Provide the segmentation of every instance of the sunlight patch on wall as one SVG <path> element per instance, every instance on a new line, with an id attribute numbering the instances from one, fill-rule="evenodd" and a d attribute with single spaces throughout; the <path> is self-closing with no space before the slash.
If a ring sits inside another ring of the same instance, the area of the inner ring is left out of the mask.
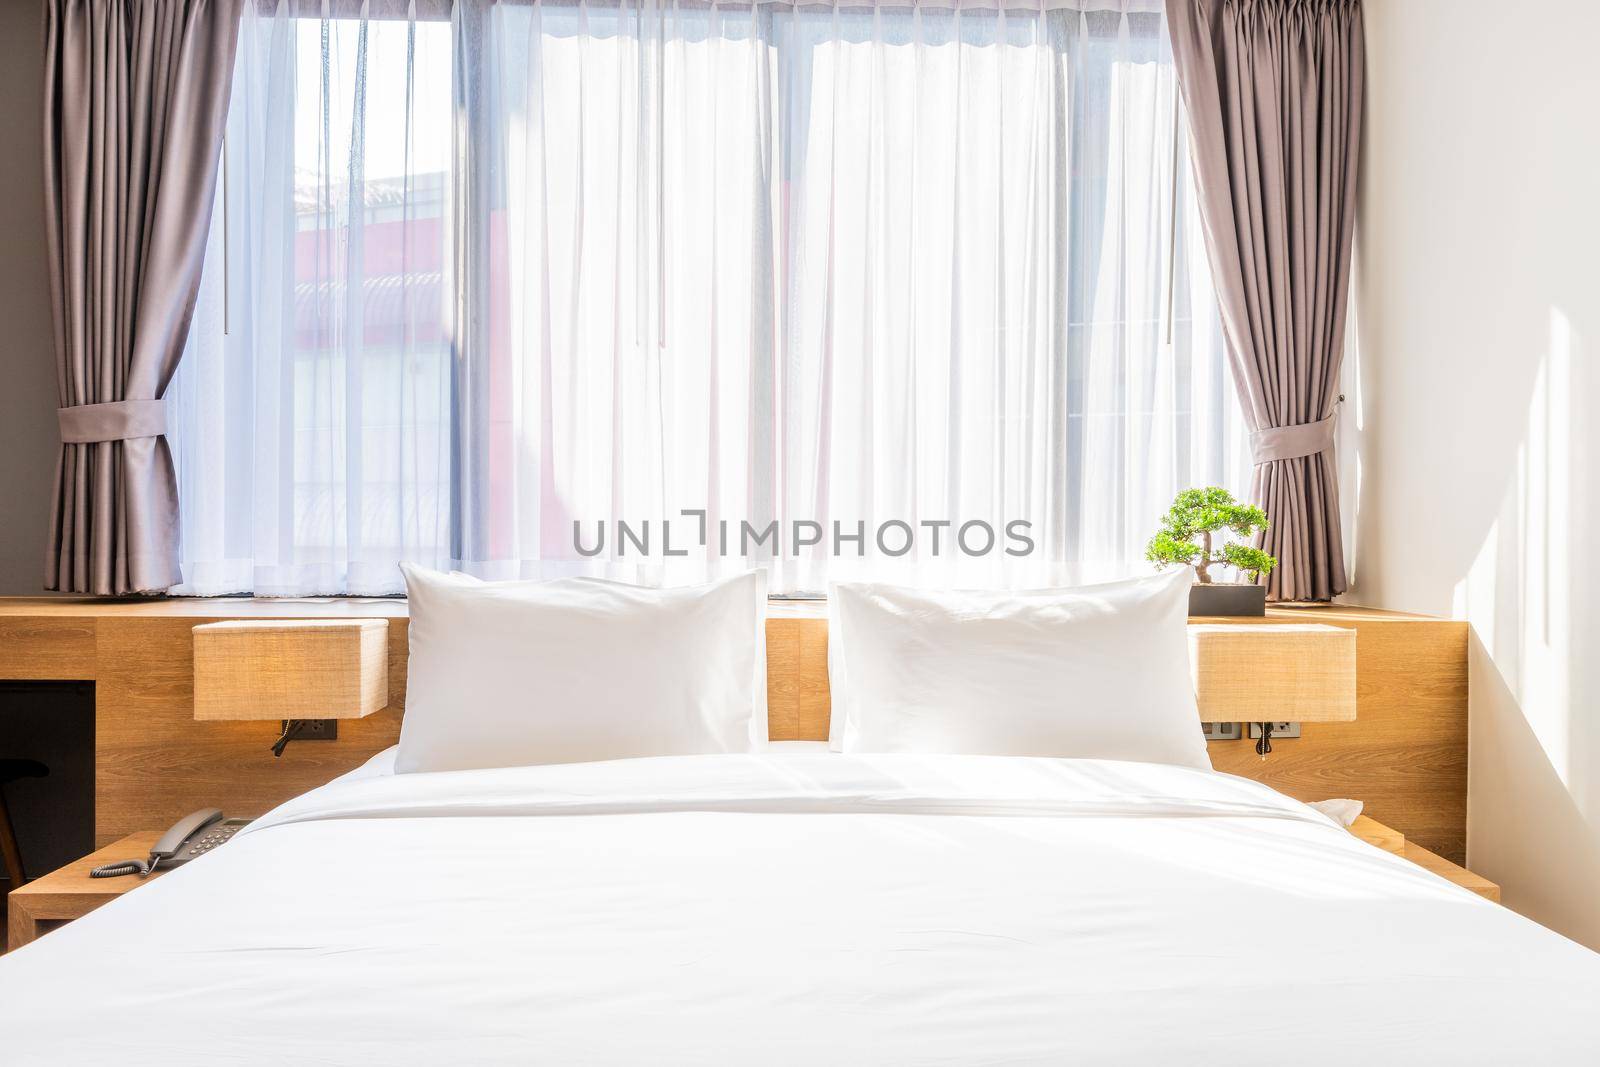
<path id="1" fill-rule="evenodd" d="M 1573 427 L 1571 423 L 1573 330 L 1569 318 L 1560 309 L 1551 308 L 1548 341 L 1527 407 L 1525 427 L 1512 476 L 1504 487 L 1495 522 L 1490 526 L 1467 574 L 1454 590 L 1454 614 L 1470 622 L 1512 692 L 1549 762 L 1564 783 L 1570 786 L 1573 767 L 1570 685 L 1573 568 L 1571 537 Z"/>

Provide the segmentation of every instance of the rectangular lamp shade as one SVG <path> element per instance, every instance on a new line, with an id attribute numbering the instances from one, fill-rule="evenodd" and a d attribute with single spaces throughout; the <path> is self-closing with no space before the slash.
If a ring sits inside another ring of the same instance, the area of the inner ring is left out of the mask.
<path id="1" fill-rule="evenodd" d="M 388 622 L 383 619 L 356 620 L 239 620 L 194 626 L 194 719 L 199 720 L 313 719 L 363 718 L 388 704 Z"/>
<path id="2" fill-rule="evenodd" d="M 1227 624 L 1189 626 L 1191 659 L 1201 722 L 1342 722 L 1356 719 L 1356 630 L 1323 625 Z"/>

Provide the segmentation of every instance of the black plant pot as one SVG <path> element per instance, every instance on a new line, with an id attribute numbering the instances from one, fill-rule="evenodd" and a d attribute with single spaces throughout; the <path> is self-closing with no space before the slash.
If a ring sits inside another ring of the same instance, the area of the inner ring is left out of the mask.
<path id="1" fill-rule="evenodd" d="M 1191 587 L 1189 606 L 1189 616 L 1265 616 L 1265 587 L 1260 585 L 1223 583 L 1197 584 Z"/>

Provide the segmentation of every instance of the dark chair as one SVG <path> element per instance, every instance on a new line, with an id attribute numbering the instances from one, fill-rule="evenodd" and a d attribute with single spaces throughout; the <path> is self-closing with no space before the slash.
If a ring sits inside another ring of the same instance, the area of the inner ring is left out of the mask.
<path id="1" fill-rule="evenodd" d="M 0 762 L 0 856 L 9 885 L 8 889 L 16 889 L 24 883 L 25 875 L 8 808 L 5 801 L 5 787 L 12 782 L 24 778 L 48 777 L 49 770 L 46 765 L 37 761 L 26 759 L 2 758 Z"/>

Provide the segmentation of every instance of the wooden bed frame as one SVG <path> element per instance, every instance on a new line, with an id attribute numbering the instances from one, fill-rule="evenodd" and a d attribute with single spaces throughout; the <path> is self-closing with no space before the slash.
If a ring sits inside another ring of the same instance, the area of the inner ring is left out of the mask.
<path id="1" fill-rule="evenodd" d="M 162 828 L 196 807 L 220 806 L 231 815 L 254 816 L 359 764 L 397 740 L 406 687 L 407 625 L 405 601 L 356 599 L 283 601 L 245 599 L 116 601 L 0 597 L 0 680 L 91 680 L 96 686 L 96 842 L 101 846 L 136 831 Z M 1308 622 L 1357 629 L 1357 721 L 1304 725 L 1302 738 L 1280 740 L 1266 761 L 1256 756 L 1249 740 L 1210 742 L 1210 755 L 1217 769 L 1257 779 L 1301 800 L 1349 797 L 1365 801 L 1368 813 L 1420 845 L 1458 863 L 1464 861 L 1467 752 L 1467 629 L 1465 623 L 1361 608 L 1275 609 L 1264 619 L 1204 619 L 1207 623 Z M 367 718 L 342 722 L 337 742 L 293 744 L 279 761 L 267 751 L 279 729 L 274 722 L 196 722 L 193 718 L 192 627 L 198 623 L 243 618 L 389 618 L 390 707 Z M 828 730 L 827 624 L 817 603 L 775 602 L 767 626 L 770 735 L 775 740 L 826 739 Z"/>

